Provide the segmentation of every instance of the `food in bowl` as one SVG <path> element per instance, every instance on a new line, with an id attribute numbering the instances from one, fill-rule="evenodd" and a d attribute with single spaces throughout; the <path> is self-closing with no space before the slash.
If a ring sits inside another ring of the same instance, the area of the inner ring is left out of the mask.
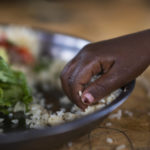
<path id="1" fill-rule="evenodd" d="M 59 60 L 54 59 L 49 56 L 44 54 L 40 42 L 40 37 L 38 33 L 30 28 L 13 26 L 0 26 L 0 56 L 2 57 L 0 60 L 0 65 L 5 69 L 0 71 L 0 96 L 4 93 L 6 98 L 0 97 L 0 127 L 0 131 L 4 131 L 9 128 L 14 128 L 12 129 L 21 128 L 41 128 L 47 126 L 51 126 L 56 125 L 79 118 L 102 108 L 109 104 L 118 97 L 121 92 L 121 89 L 116 90 L 106 97 L 100 100 L 95 104 L 86 108 L 84 112 L 74 104 L 66 97 L 62 91 L 59 78 L 59 75 L 66 63 L 65 61 Z M 8 94 L 7 90 L 6 85 L 11 87 Z M 79 91 L 79 95 L 82 96 L 82 91 Z"/>

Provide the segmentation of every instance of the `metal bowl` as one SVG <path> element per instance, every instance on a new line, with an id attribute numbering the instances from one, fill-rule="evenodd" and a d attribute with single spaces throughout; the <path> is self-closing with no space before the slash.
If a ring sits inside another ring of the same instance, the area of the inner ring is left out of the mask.
<path id="1" fill-rule="evenodd" d="M 9 132 L 5 134 L 0 134 L 0 149 L 4 149 L 6 150 L 10 149 L 17 150 L 21 149 L 22 150 L 49 150 L 57 147 L 66 142 L 74 139 L 83 135 L 87 133 L 91 130 L 105 118 L 111 112 L 124 102 L 128 97 L 131 93 L 135 85 L 135 81 L 133 81 L 128 84 L 124 86 L 122 92 L 112 103 L 100 110 L 76 120 L 59 125 L 51 127 L 46 127 L 43 129 L 35 129 L 20 131 L 14 131 L 10 133 Z M 58 60 L 63 60 L 67 62 L 77 54 L 83 46 L 89 43 L 89 41 L 79 38 L 72 36 L 61 34 L 45 31 L 43 30 L 33 29 L 38 35 L 40 39 L 40 42 L 42 46 L 41 51 L 42 51 L 48 55 L 48 57 Z"/>

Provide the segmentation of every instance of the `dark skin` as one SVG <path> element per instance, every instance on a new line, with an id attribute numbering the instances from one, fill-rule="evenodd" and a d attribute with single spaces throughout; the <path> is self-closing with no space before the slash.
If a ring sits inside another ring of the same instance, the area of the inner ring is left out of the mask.
<path id="1" fill-rule="evenodd" d="M 71 101 L 72 100 L 79 107 L 84 110 L 87 106 L 96 103 L 100 99 L 106 96 L 113 91 L 121 87 L 131 81 L 137 77 L 149 66 L 150 62 L 150 30 L 144 31 L 128 35 L 117 38 L 99 42 L 89 44 L 84 47 L 65 67 L 61 74 L 61 80 L 64 91 Z M 99 72 L 103 75 L 91 84 L 88 84 L 92 76 L 97 75 Z M 79 91 L 82 91 L 82 96 L 79 96 Z"/>

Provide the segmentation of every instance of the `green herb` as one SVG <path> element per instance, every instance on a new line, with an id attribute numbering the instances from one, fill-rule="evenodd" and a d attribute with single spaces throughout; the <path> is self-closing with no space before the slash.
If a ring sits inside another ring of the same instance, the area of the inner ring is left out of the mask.
<path id="1" fill-rule="evenodd" d="M 10 106 L 12 109 L 17 102 L 21 102 L 25 104 L 27 110 L 29 104 L 32 100 L 32 97 L 30 89 L 28 86 L 26 79 L 23 73 L 21 72 L 12 70 L 4 60 L 0 57 L 0 112 L 6 113 L 5 114 L 9 112 L 8 109 Z"/>
<path id="2" fill-rule="evenodd" d="M 41 60 L 37 62 L 34 67 L 33 70 L 38 73 L 44 70 L 48 69 L 51 64 L 52 60 L 49 60 L 45 58 L 41 59 L 39 59 Z"/>

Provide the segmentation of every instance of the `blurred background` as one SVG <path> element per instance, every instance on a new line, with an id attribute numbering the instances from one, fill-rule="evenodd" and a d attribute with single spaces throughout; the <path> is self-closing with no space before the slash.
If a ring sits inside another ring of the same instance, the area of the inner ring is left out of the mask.
<path id="1" fill-rule="evenodd" d="M 91 41 L 99 41 L 146 29 L 150 28 L 150 0 L 23 0 L 13 1 L 0 1 L 0 23 L 20 24 L 19 25 L 36 27 L 49 30 L 49 31 L 58 32 L 69 34 L 77 36 L 82 37 Z M 119 109 L 126 110 L 130 110 L 133 114 L 132 119 L 124 115 L 121 120 L 117 120 L 111 121 L 113 125 L 112 128 L 115 130 L 109 130 L 106 128 L 98 128 L 84 137 L 76 141 L 71 142 L 67 145 L 62 148 L 65 150 L 73 150 L 84 149 L 86 150 L 113 149 L 112 145 L 106 144 L 106 137 L 112 137 L 114 142 L 114 149 L 117 144 L 125 144 L 127 149 L 132 149 L 133 147 L 138 150 L 146 150 L 150 149 L 150 69 L 146 69 L 148 70 L 138 79 L 136 87 L 132 95 Z M 110 122 L 109 118 L 104 121 L 103 126 L 108 122 Z M 88 138 L 91 137 L 91 140 Z M 127 138 L 126 133 L 128 136 Z"/>
<path id="2" fill-rule="evenodd" d="M 0 1 L 0 22 L 5 23 L 13 23 L 33 26 L 35 27 L 39 27 L 47 29 L 54 31 L 66 33 L 75 35 L 83 37 L 93 41 L 97 41 L 114 37 L 149 28 L 150 26 L 150 0 L 24 0 L 20 1 L 14 0 L 16 1 Z"/>

